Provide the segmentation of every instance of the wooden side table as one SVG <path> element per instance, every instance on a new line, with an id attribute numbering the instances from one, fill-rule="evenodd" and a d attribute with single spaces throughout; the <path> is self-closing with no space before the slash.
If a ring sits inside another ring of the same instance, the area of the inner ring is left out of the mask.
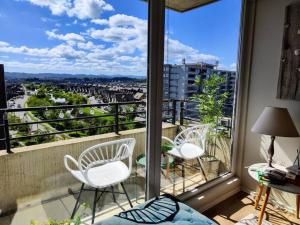
<path id="1" fill-rule="evenodd" d="M 266 167 L 267 169 L 267 163 L 259 163 L 251 165 L 248 169 L 248 172 L 251 177 L 258 182 L 258 189 L 259 189 L 257 197 L 255 201 L 255 209 L 257 209 L 259 204 L 259 202 L 265 187 L 266 187 L 265 195 L 264 199 L 259 216 L 257 225 L 261 225 L 263 220 L 263 218 L 268 201 L 271 189 L 273 188 L 284 192 L 292 193 L 297 195 L 296 202 L 296 217 L 299 218 L 299 213 L 300 193 L 300 187 L 295 185 L 291 183 L 287 183 L 283 185 L 271 184 L 270 184 L 266 182 L 260 182 L 259 179 L 257 171 L 263 171 Z M 285 171 L 284 167 L 278 165 L 274 165 L 275 168 Z"/>

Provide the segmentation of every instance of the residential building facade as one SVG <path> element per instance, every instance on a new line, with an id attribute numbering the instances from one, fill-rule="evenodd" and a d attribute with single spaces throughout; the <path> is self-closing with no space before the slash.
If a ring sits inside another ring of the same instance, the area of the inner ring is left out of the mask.
<path id="1" fill-rule="evenodd" d="M 198 75 L 203 79 L 207 79 L 213 74 L 225 77 L 225 82 L 221 85 L 220 89 L 220 93 L 228 92 L 228 97 L 223 107 L 224 113 L 227 117 L 232 115 L 234 98 L 236 78 L 236 72 L 227 70 L 221 70 L 217 68 L 217 64 L 199 63 L 186 63 L 184 59 L 180 65 L 174 64 L 164 64 L 164 99 L 169 100 L 175 99 L 178 100 L 183 100 L 190 99 L 193 95 L 199 93 L 202 88 L 195 85 L 195 80 Z M 196 109 L 196 103 L 187 103 L 186 108 L 192 111 L 187 111 L 184 116 L 196 117 L 198 112 L 191 112 Z"/>

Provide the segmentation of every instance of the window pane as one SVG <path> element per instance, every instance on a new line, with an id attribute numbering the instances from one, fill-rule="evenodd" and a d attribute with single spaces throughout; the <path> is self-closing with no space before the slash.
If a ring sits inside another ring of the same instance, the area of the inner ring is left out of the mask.
<path id="1" fill-rule="evenodd" d="M 7 210 L 25 197 L 25 205 L 34 202 L 46 202 L 43 208 L 50 219 L 60 220 L 69 218 L 75 204 L 77 194 L 67 194 L 70 187 L 73 193 L 78 191 L 81 183 L 104 191 L 98 203 L 96 221 L 115 214 L 130 206 L 120 182 L 123 181 L 132 203 L 136 205 L 144 201 L 145 185 L 145 135 L 146 113 L 147 37 L 148 3 L 143 1 L 134 1 L 130 2 L 114 0 L 98 0 L 22 1 L 1 0 L 0 17 L 0 64 L 4 64 L 7 91 L 8 119 L 10 139 L 2 142 L 2 146 L 11 147 L 11 151 L 19 151 L 23 156 L 14 162 L 19 168 L 7 169 L 7 176 L 15 178 L 10 180 L 22 180 L 25 187 L 21 193 L 3 189 L 14 197 L 3 210 Z M 90 218 L 93 206 L 94 192 L 86 192 L 81 197 L 79 214 L 84 220 Z M 72 164 L 72 159 L 67 161 L 73 171 L 68 171 L 64 166 L 64 155 L 71 155 L 77 162 L 81 153 L 90 147 L 111 141 L 117 141 L 106 146 L 99 146 L 91 151 L 82 161 L 82 169 Z M 89 182 L 84 173 L 92 162 L 94 163 L 91 169 L 93 176 Z M 41 218 L 38 211 L 31 213 L 32 217 L 23 224 Z M 127 138 L 134 138 L 136 142 L 133 150 L 130 141 L 125 142 L 117 142 Z M 110 183 L 114 184 L 115 197 L 119 207 L 114 201 Z M 46 207 L 55 202 L 59 207 Z M 6 187 L 18 186 L 10 182 Z"/>
<path id="2" fill-rule="evenodd" d="M 238 40 L 241 5 L 241 0 L 223 0 L 184 13 L 180 13 L 166 9 L 165 57 L 164 74 L 164 122 L 163 127 L 168 127 L 164 134 L 171 140 L 163 139 L 162 144 L 162 160 L 161 191 L 177 195 L 197 187 L 221 176 L 231 171 L 231 159 L 232 123 L 235 105 L 236 85 L 237 76 L 236 69 Z M 206 131 L 206 123 L 209 127 Z"/>

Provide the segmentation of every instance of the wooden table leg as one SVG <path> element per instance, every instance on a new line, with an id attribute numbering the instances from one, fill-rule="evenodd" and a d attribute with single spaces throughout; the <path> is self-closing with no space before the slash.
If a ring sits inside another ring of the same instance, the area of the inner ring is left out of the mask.
<path id="1" fill-rule="evenodd" d="M 299 207 L 300 199 L 300 195 L 296 195 L 296 218 L 299 219 Z"/>
<path id="2" fill-rule="evenodd" d="M 256 197 L 255 204 L 255 209 L 258 209 L 259 204 L 260 200 L 264 187 L 264 185 L 260 184 L 258 186 L 258 193 Z"/>
<path id="3" fill-rule="evenodd" d="M 268 201 L 271 189 L 271 188 L 267 186 L 266 190 L 265 197 L 263 204 L 261 208 L 260 214 L 259 216 L 257 225 L 261 225 L 262 223 L 265 211 Z"/>

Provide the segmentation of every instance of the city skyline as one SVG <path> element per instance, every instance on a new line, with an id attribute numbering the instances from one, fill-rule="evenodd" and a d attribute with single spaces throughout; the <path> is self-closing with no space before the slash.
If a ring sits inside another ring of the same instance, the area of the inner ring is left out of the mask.
<path id="1" fill-rule="evenodd" d="M 147 51 L 147 4 L 142 1 L 135 1 L 129 5 L 123 1 L 111 0 L 59 0 L 16 0 L 12 1 L 4 0 L 0 12 L 0 25 L 3 30 L 0 35 L 0 62 L 5 65 L 6 71 L 34 73 L 53 73 L 121 75 L 131 75 L 146 76 Z M 224 0 L 183 14 L 168 10 L 166 14 L 166 26 L 165 63 L 180 63 L 183 57 L 188 62 L 207 62 L 214 63 L 218 60 L 220 69 L 235 70 L 237 53 L 239 24 L 240 0 Z M 184 24 L 198 21 L 193 28 Z"/>

